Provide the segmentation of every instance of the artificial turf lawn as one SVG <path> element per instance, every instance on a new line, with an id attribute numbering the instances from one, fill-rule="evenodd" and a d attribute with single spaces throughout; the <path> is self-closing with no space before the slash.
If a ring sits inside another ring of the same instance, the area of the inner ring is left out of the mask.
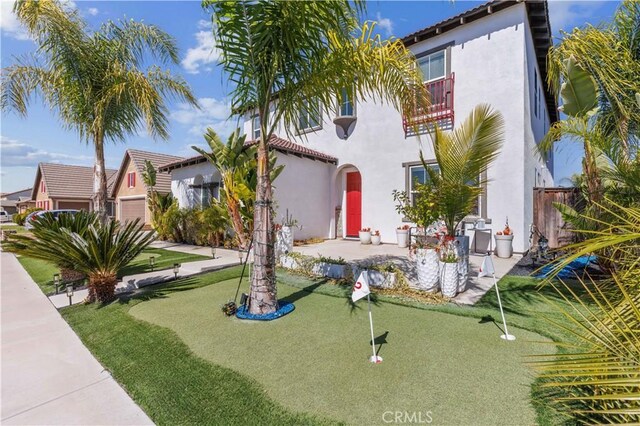
<path id="1" fill-rule="evenodd" d="M 248 322 L 223 317 L 218 309 L 235 291 L 237 280 L 227 280 L 214 285 L 151 300 L 132 307 L 129 313 L 136 318 L 173 330 L 196 355 L 215 364 L 243 373 L 261 384 L 269 397 L 291 410 L 354 424 L 382 424 L 385 411 L 430 412 L 434 422 L 440 424 L 533 424 L 537 419 L 530 398 L 530 386 L 535 376 L 523 364 L 523 355 L 555 352 L 554 347 L 533 342 L 547 340 L 537 334 L 514 328 L 511 332 L 519 337 L 515 342 L 504 342 L 498 337 L 501 333 L 492 321 L 484 322 L 472 318 L 381 302 L 374 310 L 376 336 L 384 336 L 384 343 L 378 346 L 384 363 L 372 366 L 367 360 L 371 350 L 366 309 L 351 311 L 345 299 L 326 296 L 279 283 L 279 296 L 296 304 L 296 312 L 274 322 Z"/>
<path id="2" fill-rule="evenodd" d="M 125 276 L 152 271 L 149 265 L 149 257 L 155 256 L 155 264 L 154 271 L 172 268 L 174 263 L 184 263 L 209 259 L 209 257 L 156 248 L 147 248 L 128 265 L 119 272 L 119 276 Z M 53 281 L 53 275 L 59 273 L 59 269 L 53 264 L 43 260 L 31 258 L 19 255 L 18 259 L 23 266 L 45 294 L 51 294 L 56 290 Z"/>

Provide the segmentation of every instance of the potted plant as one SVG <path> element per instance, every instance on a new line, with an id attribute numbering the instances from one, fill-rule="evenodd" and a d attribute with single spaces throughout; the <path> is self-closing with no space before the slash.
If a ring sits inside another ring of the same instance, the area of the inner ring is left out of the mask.
<path id="1" fill-rule="evenodd" d="M 396 229 L 397 244 L 399 248 L 404 248 L 408 247 L 409 239 L 409 232 L 410 226 L 406 224 L 401 226 Z"/>
<path id="2" fill-rule="evenodd" d="M 364 228 L 360 229 L 359 234 L 360 243 L 364 245 L 369 244 L 371 244 L 371 229 L 369 228 Z"/>
<path id="3" fill-rule="evenodd" d="M 444 238 L 440 248 L 440 260 L 439 264 L 440 278 L 439 276 L 442 295 L 449 297 L 453 297 L 457 294 L 459 282 L 458 269 L 458 250 L 455 243 L 455 240 L 448 236 Z"/>
<path id="4" fill-rule="evenodd" d="M 439 277 L 438 252 L 438 239 L 435 237 L 425 237 L 419 239 L 413 246 L 411 253 L 415 256 L 417 280 L 417 284 L 409 284 L 413 288 L 430 292 L 434 292 L 438 290 Z"/>
<path id="5" fill-rule="evenodd" d="M 381 243 L 381 237 L 380 232 L 381 231 L 377 230 L 371 234 L 371 243 L 374 245 L 380 245 Z"/>
<path id="6" fill-rule="evenodd" d="M 513 254 L 513 240 L 514 236 L 508 224 L 508 218 L 504 230 L 495 234 L 496 252 L 497 257 L 504 258 L 510 258 Z"/>
<path id="7" fill-rule="evenodd" d="M 284 254 L 287 254 L 293 251 L 294 241 L 294 228 L 299 228 L 297 220 L 292 217 L 289 213 L 287 208 L 281 224 L 275 224 L 274 229 L 276 233 L 276 245 L 275 250 L 278 257 Z"/>

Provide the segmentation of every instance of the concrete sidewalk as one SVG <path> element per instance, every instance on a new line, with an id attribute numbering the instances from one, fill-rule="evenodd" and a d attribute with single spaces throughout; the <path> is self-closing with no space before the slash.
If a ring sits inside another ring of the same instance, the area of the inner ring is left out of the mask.
<path id="1" fill-rule="evenodd" d="M 1 277 L 1 314 L 2 377 L 1 424 L 26 424 L 129 425 L 154 424 L 91 354 L 11 253 L 0 253 Z"/>

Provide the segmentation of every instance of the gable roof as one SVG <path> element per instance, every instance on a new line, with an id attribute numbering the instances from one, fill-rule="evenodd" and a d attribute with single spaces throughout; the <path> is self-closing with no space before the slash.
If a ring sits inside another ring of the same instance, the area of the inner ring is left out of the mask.
<path id="1" fill-rule="evenodd" d="M 529 0 L 525 1 L 519 0 L 493 0 L 475 7 L 455 16 L 446 19 L 410 34 L 402 38 L 403 43 L 408 47 L 427 39 L 437 36 L 466 24 L 489 16 L 494 13 L 522 3 L 525 3 L 538 66 L 540 73 L 540 77 L 543 82 L 546 103 L 551 123 L 558 121 L 557 100 L 546 81 L 547 77 L 547 65 L 546 58 L 549 48 L 553 45 L 552 34 L 549 19 L 547 0 Z"/>
<path id="2" fill-rule="evenodd" d="M 36 200 L 37 191 L 39 187 L 38 183 L 41 178 L 44 178 L 47 192 L 50 198 L 71 198 L 90 199 L 93 194 L 93 167 L 69 165 L 54 163 L 40 163 L 36 174 L 35 183 L 31 193 L 31 198 Z M 107 181 L 107 192 L 109 195 L 117 171 L 112 169 L 106 169 Z"/>
<path id="3" fill-rule="evenodd" d="M 321 152 L 305 147 L 301 145 L 279 137 L 274 134 L 270 141 L 270 148 L 285 154 L 291 154 L 303 158 L 325 162 L 333 164 L 337 164 L 337 158 Z M 207 161 L 203 155 L 196 156 L 165 164 L 159 167 L 160 171 L 170 172 L 171 170 L 197 164 L 202 163 Z M 251 146 L 257 144 L 258 140 L 245 141 L 245 146 Z"/>
<path id="4" fill-rule="evenodd" d="M 32 192 L 32 188 L 28 188 L 20 190 L 11 192 L 3 193 L 1 194 L 2 198 L 4 198 L 10 200 L 19 200 L 22 198 L 28 198 Z"/>
<path id="5" fill-rule="evenodd" d="M 157 171 L 160 166 L 169 162 L 184 160 L 184 157 L 177 156 L 145 151 L 133 149 L 127 149 L 124 156 L 113 186 L 111 192 L 111 196 L 115 198 L 115 194 L 126 171 L 127 158 L 132 161 L 139 176 L 141 176 L 144 170 L 146 160 L 149 160 Z M 155 190 L 161 193 L 167 193 L 171 192 L 171 179 L 170 174 L 158 171 L 156 178 Z M 141 183 L 146 186 L 143 179 L 139 179 Z"/>

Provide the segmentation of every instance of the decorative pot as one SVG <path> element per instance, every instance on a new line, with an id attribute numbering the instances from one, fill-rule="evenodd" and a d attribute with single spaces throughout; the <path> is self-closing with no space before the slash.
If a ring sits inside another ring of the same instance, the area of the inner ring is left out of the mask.
<path id="1" fill-rule="evenodd" d="M 277 231 L 276 240 L 276 256 L 281 257 L 279 256 L 285 255 L 293 251 L 294 241 L 294 229 L 288 226 L 284 226 L 279 230 Z"/>
<path id="2" fill-rule="evenodd" d="M 408 245 L 408 238 L 409 230 L 397 229 L 396 232 L 397 239 L 397 243 L 399 248 L 406 248 Z"/>
<path id="3" fill-rule="evenodd" d="M 514 235 L 512 234 L 510 235 L 494 235 L 495 239 L 496 247 L 496 253 L 497 257 L 504 258 L 510 258 L 513 254 L 513 241 Z"/>
<path id="4" fill-rule="evenodd" d="M 371 232 L 369 231 L 359 231 L 359 235 L 360 243 L 363 244 L 371 244 Z"/>
<path id="5" fill-rule="evenodd" d="M 374 245 L 380 245 L 381 243 L 381 236 L 379 235 L 371 235 L 371 243 Z"/>
<path id="6" fill-rule="evenodd" d="M 454 297 L 457 293 L 459 279 L 458 274 L 458 262 L 451 263 L 443 262 L 439 262 L 440 274 L 440 281 L 441 291 L 444 296 L 449 297 Z"/>
<path id="7" fill-rule="evenodd" d="M 457 288 L 458 293 L 465 291 L 467 286 L 469 273 L 469 246 L 470 236 L 456 236 L 456 241 L 458 252 L 458 290 Z"/>
<path id="8" fill-rule="evenodd" d="M 433 292 L 437 290 L 438 286 L 438 252 L 434 249 L 416 249 L 416 268 L 418 283 L 410 286 L 417 289 Z"/>

